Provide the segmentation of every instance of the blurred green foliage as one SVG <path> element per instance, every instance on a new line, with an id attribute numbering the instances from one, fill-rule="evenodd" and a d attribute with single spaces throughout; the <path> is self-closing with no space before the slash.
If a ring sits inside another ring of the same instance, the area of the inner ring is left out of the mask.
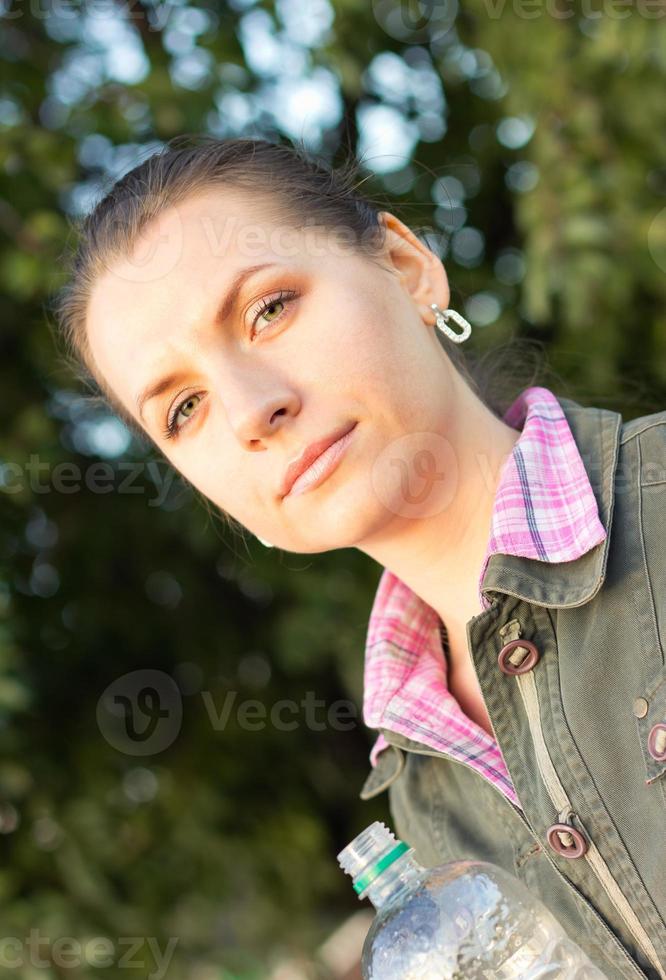
<path id="1" fill-rule="evenodd" d="M 136 444 L 106 411 L 88 402 L 57 354 L 47 312 L 48 299 L 61 282 L 63 249 L 71 238 L 70 218 L 88 207 L 108 183 L 172 136 L 184 131 L 304 139 L 335 164 L 351 149 L 366 166 L 365 193 L 393 201 L 394 210 L 442 254 L 456 307 L 475 323 L 474 348 L 480 352 L 518 335 L 542 340 L 573 397 L 635 416 L 663 408 L 666 392 L 666 50 L 657 6 L 598 4 L 584 14 L 573 7 L 469 0 L 463 5 L 355 1 L 183 3 L 3 4 L 0 10 L 0 588 L 0 887 L 4 937 L 44 936 L 41 967 L 25 959 L 11 974 L 23 977 L 116 976 L 129 937 L 144 937 L 131 976 L 157 977 L 148 937 L 163 950 L 175 939 L 167 976 L 195 980 L 266 976 L 277 954 L 313 950 L 358 903 L 334 855 L 372 819 L 389 819 L 385 795 L 364 804 L 358 798 L 374 736 L 361 721 L 363 649 L 369 608 L 381 569 L 352 550 L 308 557 L 270 551 L 231 532 L 154 454 Z M 97 712 L 107 686 L 129 672 L 151 669 L 174 678 L 182 700 L 182 726 L 170 746 L 146 757 L 120 752 L 104 735 Z M 358 718 L 345 730 L 307 726 L 253 730 L 232 711 L 224 726 L 213 721 L 229 691 L 269 707 L 282 699 L 353 700 Z M 56 938 L 111 941 L 111 963 L 64 967 L 53 946 Z M 90 477 L 106 472 L 107 493 Z"/>

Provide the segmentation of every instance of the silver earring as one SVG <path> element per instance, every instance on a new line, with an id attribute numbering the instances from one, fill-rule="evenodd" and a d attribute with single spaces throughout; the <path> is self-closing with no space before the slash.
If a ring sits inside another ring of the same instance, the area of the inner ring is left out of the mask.
<path id="1" fill-rule="evenodd" d="M 462 343 L 470 336 L 472 328 L 469 322 L 460 314 L 456 311 L 452 309 L 441 310 L 436 303 L 432 303 L 431 307 L 436 313 L 436 327 L 455 343 Z M 451 317 L 462 329 L 462 333 L 457 333 L 448 326 L 447 321 Z"/>
<path id="2" fill-rule="evenodd" d="M 257 535 L 255 535 L 258 541 L 259 540 L 264 546 L 269 547 L 269 548 L 274 546 L 272 543 L 266 540 L 261 538 Z"/>

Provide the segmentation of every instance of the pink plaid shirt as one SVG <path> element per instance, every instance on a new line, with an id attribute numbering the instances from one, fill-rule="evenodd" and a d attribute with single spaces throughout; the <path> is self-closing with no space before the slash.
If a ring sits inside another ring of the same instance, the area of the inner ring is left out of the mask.
<path id="1" fill-rule="evenodd" d="M 465 714 L 447 687 L 447 666 L 442 647 L 439 615 L 386 567 L 379 581 L 368 624 L 364 668 L 363 719 L 368 728 L 385 728 L 427 745 L 471 766 L 501 790 L 517 806 L 521 807 L 497 742 Z M 479 580 L 481 611 L 490 605 L 481 592 L 481 584 L 489 557 L 498 552 L 552 562 L 573 561 L 606 538 L 606 530 L 600 522 L 596 499 L 570 428 L 555 394 L 540 385 L 526 388 L 505 412 L 504 422 L 521 433 L 503 467 L 495 498 L 489 540 Z M 388 743 L 381 733 L 369 753 L 372 766 Z"/>

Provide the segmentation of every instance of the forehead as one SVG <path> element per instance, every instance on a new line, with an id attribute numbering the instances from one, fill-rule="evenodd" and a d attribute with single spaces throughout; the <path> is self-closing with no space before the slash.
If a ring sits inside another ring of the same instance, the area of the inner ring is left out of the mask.
<path id="1" fill-rule="evenodd" d="M 177 350 L 183 324 L 201 322 L 214 311 L 225 285 L 238 268 L 273 261 L 284 264 L 309 262 L 304 232 L 281 219 L 277 205 L 267 197 L 250 199 L 247 194 L 220 188 L 198 193 L 164 211 L 147 226 L 130 254 L 110 262 L 92 288 L 86 323 L 89 345 L 99 370 L 124 401 L 155 368 L 156 362 Z"/>
<path id="2" fill-rule="evenodd" d="M 111 259 L 93 286 L 88 311 L 88 326 L 91 333 L 100 332 L 109 321 L 131 325 L 146 324 L 146 312 L 168 308 L 174 299 L 192 304 L 194 311 L 201 298 L 201 287 L 206 284 L 212 271 L 229 270 L 273 257 L 272 243 L 280 234 L 279 218 L 269 203 L 249 200 L 246 195 L 235 194 L 226 189 L 198 194 L 170 207 L 153 219 L 143 230 L 129 255 Z M 299 239 L 298 230 L 292 228 L 292 238 Z"/>

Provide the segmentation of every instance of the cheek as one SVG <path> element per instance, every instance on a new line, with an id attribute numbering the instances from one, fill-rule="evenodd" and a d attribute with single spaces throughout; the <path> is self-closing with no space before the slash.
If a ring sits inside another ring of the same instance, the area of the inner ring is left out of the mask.
<path id="1" fill-rule="evenodd" d="M 181 461 L 184 473 L 196 488 L 215 505 L 245 526 L 251 526 L 259 512 L 266 508 L 266 500 L 274 490 L 273 486 L 256 477 L 261 468 L 257 468 L 259 454 L 249 453 L 243 450 L 238 441 L 219 418 L 213 425 L 211 418 L 204 420 L 204 427 L 196 435 L 196 444 L 187 450 Z M 277 475 L 274 469 L 268 473 L 270 478 L 275 483 Z"/>
<path id="2" fill-rule="evenodd" d="M 335 346 L 326 342 L 318 352 L 318 364 L 323 378 L 334 372 L 333 383 L 373 408 L 373 414 L 387 418 L 409 430 L 425 422 L 427 406 L 435 407 L 438 400 L 437 394 L 444 387 L 441 380 L 441 366 L 436 363 L 425 334 L 418 335 L 418 324 L 408 330 L 387 318 L 383 321 L 377 311 L 373 309 L 373 315 L 345 325 L 339 333 Z"/>
<path id="3" fill-rule="evenodd" d="M 228 446 L 223 445 L 223 441 L 219 432 L 214 433 L 207 431 L 210 423 L 206 420 L 203 427 L 192 436 L 183 435 L 181 444 L 172 451 L 169 446 L 162 450 L 170 464 L 182 477 L 185 481 L 216 505 L 236 516 L 237 498 L 238 491 L 234 492 L 234 488 L 239 487 L 239 476 L 229 465 L 230 452 Z"/>
<path id="4" fill-rule="evenodd" d="M 259 506 L 265 507 L 265 500 L 259 501 L 256 498 L 258 488 L 250 483 L 247 468 L 244 472 L 240 465 L 229 466 L 227 459 L 220 452 L 215 459 L 206 452 L 191 465 L 192 476 L 188 478 L 197 489 L 216 506 L 244 525 L 251 525 Z"/>
<path id="5" fill-rule="evenodd" d="M 345 310 L 336 311 L 336 318 L 327 322 L 324 329 L 317 331 L 316 340 L 308 349 L 303 365 L 305 377 L 322 392 L 339 390 L 352 391 L 358 395 L 362 390 L 370 391 L 376 384 L 382 387 L 382 379 L 388 379 L 395 370 L 393 348 L 388 332 L 375 311 L 371 314 L 357 309 Z"/>

